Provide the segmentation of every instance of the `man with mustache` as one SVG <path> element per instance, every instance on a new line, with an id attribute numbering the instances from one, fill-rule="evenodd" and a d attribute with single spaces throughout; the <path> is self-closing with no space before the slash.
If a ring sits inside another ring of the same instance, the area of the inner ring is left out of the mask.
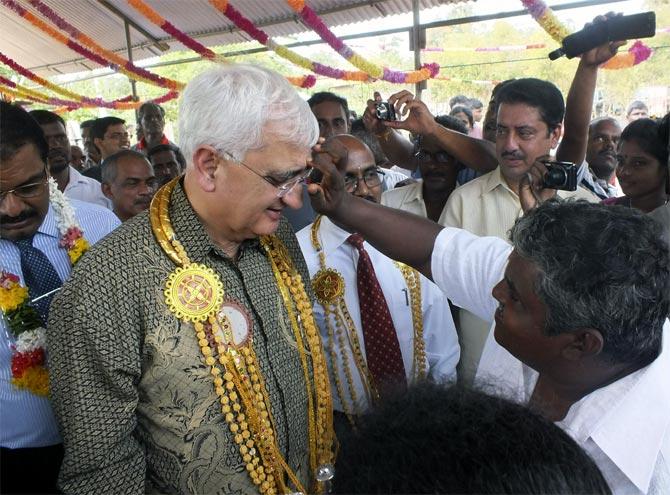
<path id="1" fill-rule="evenodd" d="M 55 180 L 59 188 L 67 197 L 100 205 L 110 209 L 110 203 L 101 190 L 100 182 L 92 178 L 82 175 L 72 164 L 72 153 L 66 130 L 65 122 L 58 114 L 45 110 L 34 110 L 29 113 L 38 123 L 43 131 L 49 147 L 47 159 L 50 174 Z"/>
<path id="2" fill-rule="evenodd" d="M 378 400 L 401 390 L 412 381 L 429 376 L 437 382 L 455 379 L 455 368 L 459 358 L 459 347 L 448 303 L 436 286 L 424 277 L 378 252 L 359 235 L 346 230 L 326 217 L 318 217 L 315 222 L 298 232 L 297 236 L 311 276 L 318 303 L 314 305 L 314 313 L 326 350 L 333 393 L 336 430 L 346 428 L 347 423 L 354 425 L 357 417 Z M 333 136 L 323 144 L 323 148 L 342 158 L 337 162 L 338 172 L 344 179 L 345 189 L 348 194 L 379 204 L 381 197 L 381 178 L 372 153 L 362 141 L 351 135 Z"/>
<path id="3" fill-rule="evenodd" d="M 449 196 L 456 187 L 459 174 L 465 167 L 450 154 L 445 151 L 429 135 L 415 138 L 415 145 L 414 158 L 418 165 L 422 180 L 418 182 L 384 192 L 381 199 L 381 204 L 413 213 L 430 219 L 437 222 L 442 214 Z M 452 131 L 467 135 L 467 129 L 463 123 L 453 117 L 443 115 L 435 118 L 436 123 Z"/>
<path id="4" fill-rule="evenodd" d="M 71 273 L 71 264 L 67 249 L 62 246 L 59 224 L 62 220 L 51 202 L 48 183 L 49 171 L 49 146 L 40 125 L 22 108 L 0 101 L 0 271 L 17 277 L 20 285 L 28 289 L 29 305 L 37 312 L 40 321 L 36 326 L 45 326 L 54 293 Z M 57 476 L 62 454 L 62 444 L 49 399 L 14 384 L 12 370 L 18 338 L 9 326 L 7 315 L 1 315 L 0 322 L 0 433 L 1 460 L 0 493 L 55 493 Z M 119 220 L 109 210 L 93 204 L 72 199 L 70 204 L 85 239 L 92 245 L 120 224 Z"/>
<path id="5" fill-rule="evenodd" d="M 112 203 L 114 212 L 123 223 L 149 207 L 152 198 L 158 186 L 158 182 L 156 178 L 151 164 L 143 154 L 132 150 L 122 150 L 106 158 L 102 166 L 102 189 L 105 195 Z"/>
<path id="6" fill-rule="evenodd" d="M 589 172 L 582 181 L 582 185 L 590 190 L 601 199 L 619 196 L 619 190 L 610 183 L 615 174 L 617 164 L 616 149 L 622 130 L 617 120 L 612 117 L 602 117 L 593 120 L 589 125 L 586 155 L 586 161 L 589 167 Z"/>
<path id="7" fill-rule="evenodd" d="M 138 129 L 141 129 L 141 137 L 138 138 L 138 142 L 131 149 L 141 152 L 145 154 L 154 147 L 160 145 L 168 145 L 177 146 L 168 140 L 164 133 L 165 123 L 165 110 L 159 105 L 151 101 L 142 104 L 138 111 Z"/>

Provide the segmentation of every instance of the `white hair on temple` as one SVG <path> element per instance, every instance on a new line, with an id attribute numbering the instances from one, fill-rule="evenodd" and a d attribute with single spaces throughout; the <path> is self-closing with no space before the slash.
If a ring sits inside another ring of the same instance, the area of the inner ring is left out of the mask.
<path id="1" fill-rule="evenodd" d="M 182 95 L 179 106 L 179 135 L 180 147 L 189 164 L 196 149 L 203 144 L 231 154 L 236 160 L 242 160 L 247 151 L 262 148 L 269 125 L 274 138 L 294 145 L 311 147 L 316 143 L 319 135 L 318 124 L 308 105 L 284 77 L 277 73 L 259 66 L 244 64 L 230 64 L 206 71 L 189 82 Z"/>

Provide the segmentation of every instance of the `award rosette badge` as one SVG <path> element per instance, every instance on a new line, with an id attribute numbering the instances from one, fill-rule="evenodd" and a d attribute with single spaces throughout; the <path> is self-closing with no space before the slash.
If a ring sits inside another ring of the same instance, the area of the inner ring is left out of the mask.
<path id="1" fill-rule="evenodd" d="M 334 304 L 339 298 L 343 296 L 344 290 L 344 282 L 343 278 L 336 270 L 329 268 L 326 268 L 319 270 L 312 280 L 314 290 L 318 301 L 324 306 Z"/>
<path id="2" fill-rule="evenodd" d="M 170 309 L 178 318 L 193 322 L 203 322 L 211 315 L 218 311 L 223 302 L 223 285 L 218 275 L 212 269 L 200 264 L 192 263 L 182 267 L 177 268 L 170 274 L 164 291 L 166 303 Z"/>

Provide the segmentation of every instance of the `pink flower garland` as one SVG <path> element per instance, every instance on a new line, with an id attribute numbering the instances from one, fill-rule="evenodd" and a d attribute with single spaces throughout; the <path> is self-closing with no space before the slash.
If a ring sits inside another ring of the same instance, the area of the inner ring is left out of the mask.
<path id="1" fill-rule="evenodd" d="M 311 8 L 307 6 L 304 0 L 286 0 L 292 9 L 299 14 L 307 26 L 313 30 L 340 55 L 355 66 L 376 79 L 382 79 L 386 81 L 399 84 L 416 83 L 426 79 L 433 78 L 439 73 L 440 66 L 436 63 L 424 64 L 421 69 L 414 71 L 402 72 L 379 66 L 367 60 L 358 54 L 337 37 Z"/>

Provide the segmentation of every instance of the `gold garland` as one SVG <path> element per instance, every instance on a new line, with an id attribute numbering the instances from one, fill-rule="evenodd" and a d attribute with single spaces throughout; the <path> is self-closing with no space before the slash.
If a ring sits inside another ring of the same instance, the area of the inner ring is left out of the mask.
<path id="1" fill-rule="evenodd" d="M 151 203 L 150 215 L 153 232 L 162 249 L 178 266 L 168 278 L 164 292 L 167 306 L 173 314 L 185 322 L 193 324 L 204 361 L 210 368 L 215 392 L 221 404 L 221 409 L 251 480 L 263 494 L 288 493 L 294 492 L 287 485 L 286 477 L 298 492 L 308 493 L 283 457 L 277 441 L 270 400 L 252 344 L 252 338 L 244 345 L 235 346 L 230 321 L 224 312 L 220 311 L 224 296 L 223 285 L 218 274 L 203 264 L 191 263 L 183 246 L 176 237 L 170 221 L 168 208 L 171 194 L 179 179 L 178 177 L 158 191 Z M 275 278 L 291 321 L 304 374 L 308 398 L 308 423 L 310 471 L 315 478 L 310 493 L 323 493 L 324 485 L 316 480 L 317 470 L 334 463 L 333 445 L 335 440 L 333 429 L 332 403 L 326 363 L 310 302 L 301 279 L 283 243 L 274 236 L 266 236 L 260 240 L 268 254 Z M 308 355 L 311 359 L 311 369 L 315 386 L 311 385 Z M 215 342 L 216 357 L 210 344 L 210 338 Z M 303 331 L 307 347 L 303 345 Z"/>
<path id="2" fill-rule="evenodd" d="M 325 254 L 318 237 L 322 216 L 318 216 L 311 227 L 311 242 L 319 258 L 320 268 L 312 280 L 317 299 L 324 309 L 324 315 L 329 341 L 329 352 L 332 364 L 332 373 L 338 396 L 344 412 L 352 426 L 355 427 L 355 417 L 363 412 L 359 407 L 348 357 L 344 351 L 348 343 L 369 402 L 376 402 L 380 397 L 364 358 L 356 327 L 346 305 L 344 297 L 345 283 L 341 274 L 326 265 Z M 423 317 L 421 303 L 421 293 L 420 274 L 410 267 L 401 263 L 395 262 L 403 277 L 409 290 L 412 312 L 412 319 L 414 331 L 414 351 L 412 376 L 419 380 L 425 379 L 427 371 L 425 345 L 423 334 Z M 339 378 L 337 352 L 339 347 L 339 354 L 347 384 L 351 405 L 345 399 L 344 388 Z M 330 316 L 332 315 L 335 322 L 335 329 Z"/>

